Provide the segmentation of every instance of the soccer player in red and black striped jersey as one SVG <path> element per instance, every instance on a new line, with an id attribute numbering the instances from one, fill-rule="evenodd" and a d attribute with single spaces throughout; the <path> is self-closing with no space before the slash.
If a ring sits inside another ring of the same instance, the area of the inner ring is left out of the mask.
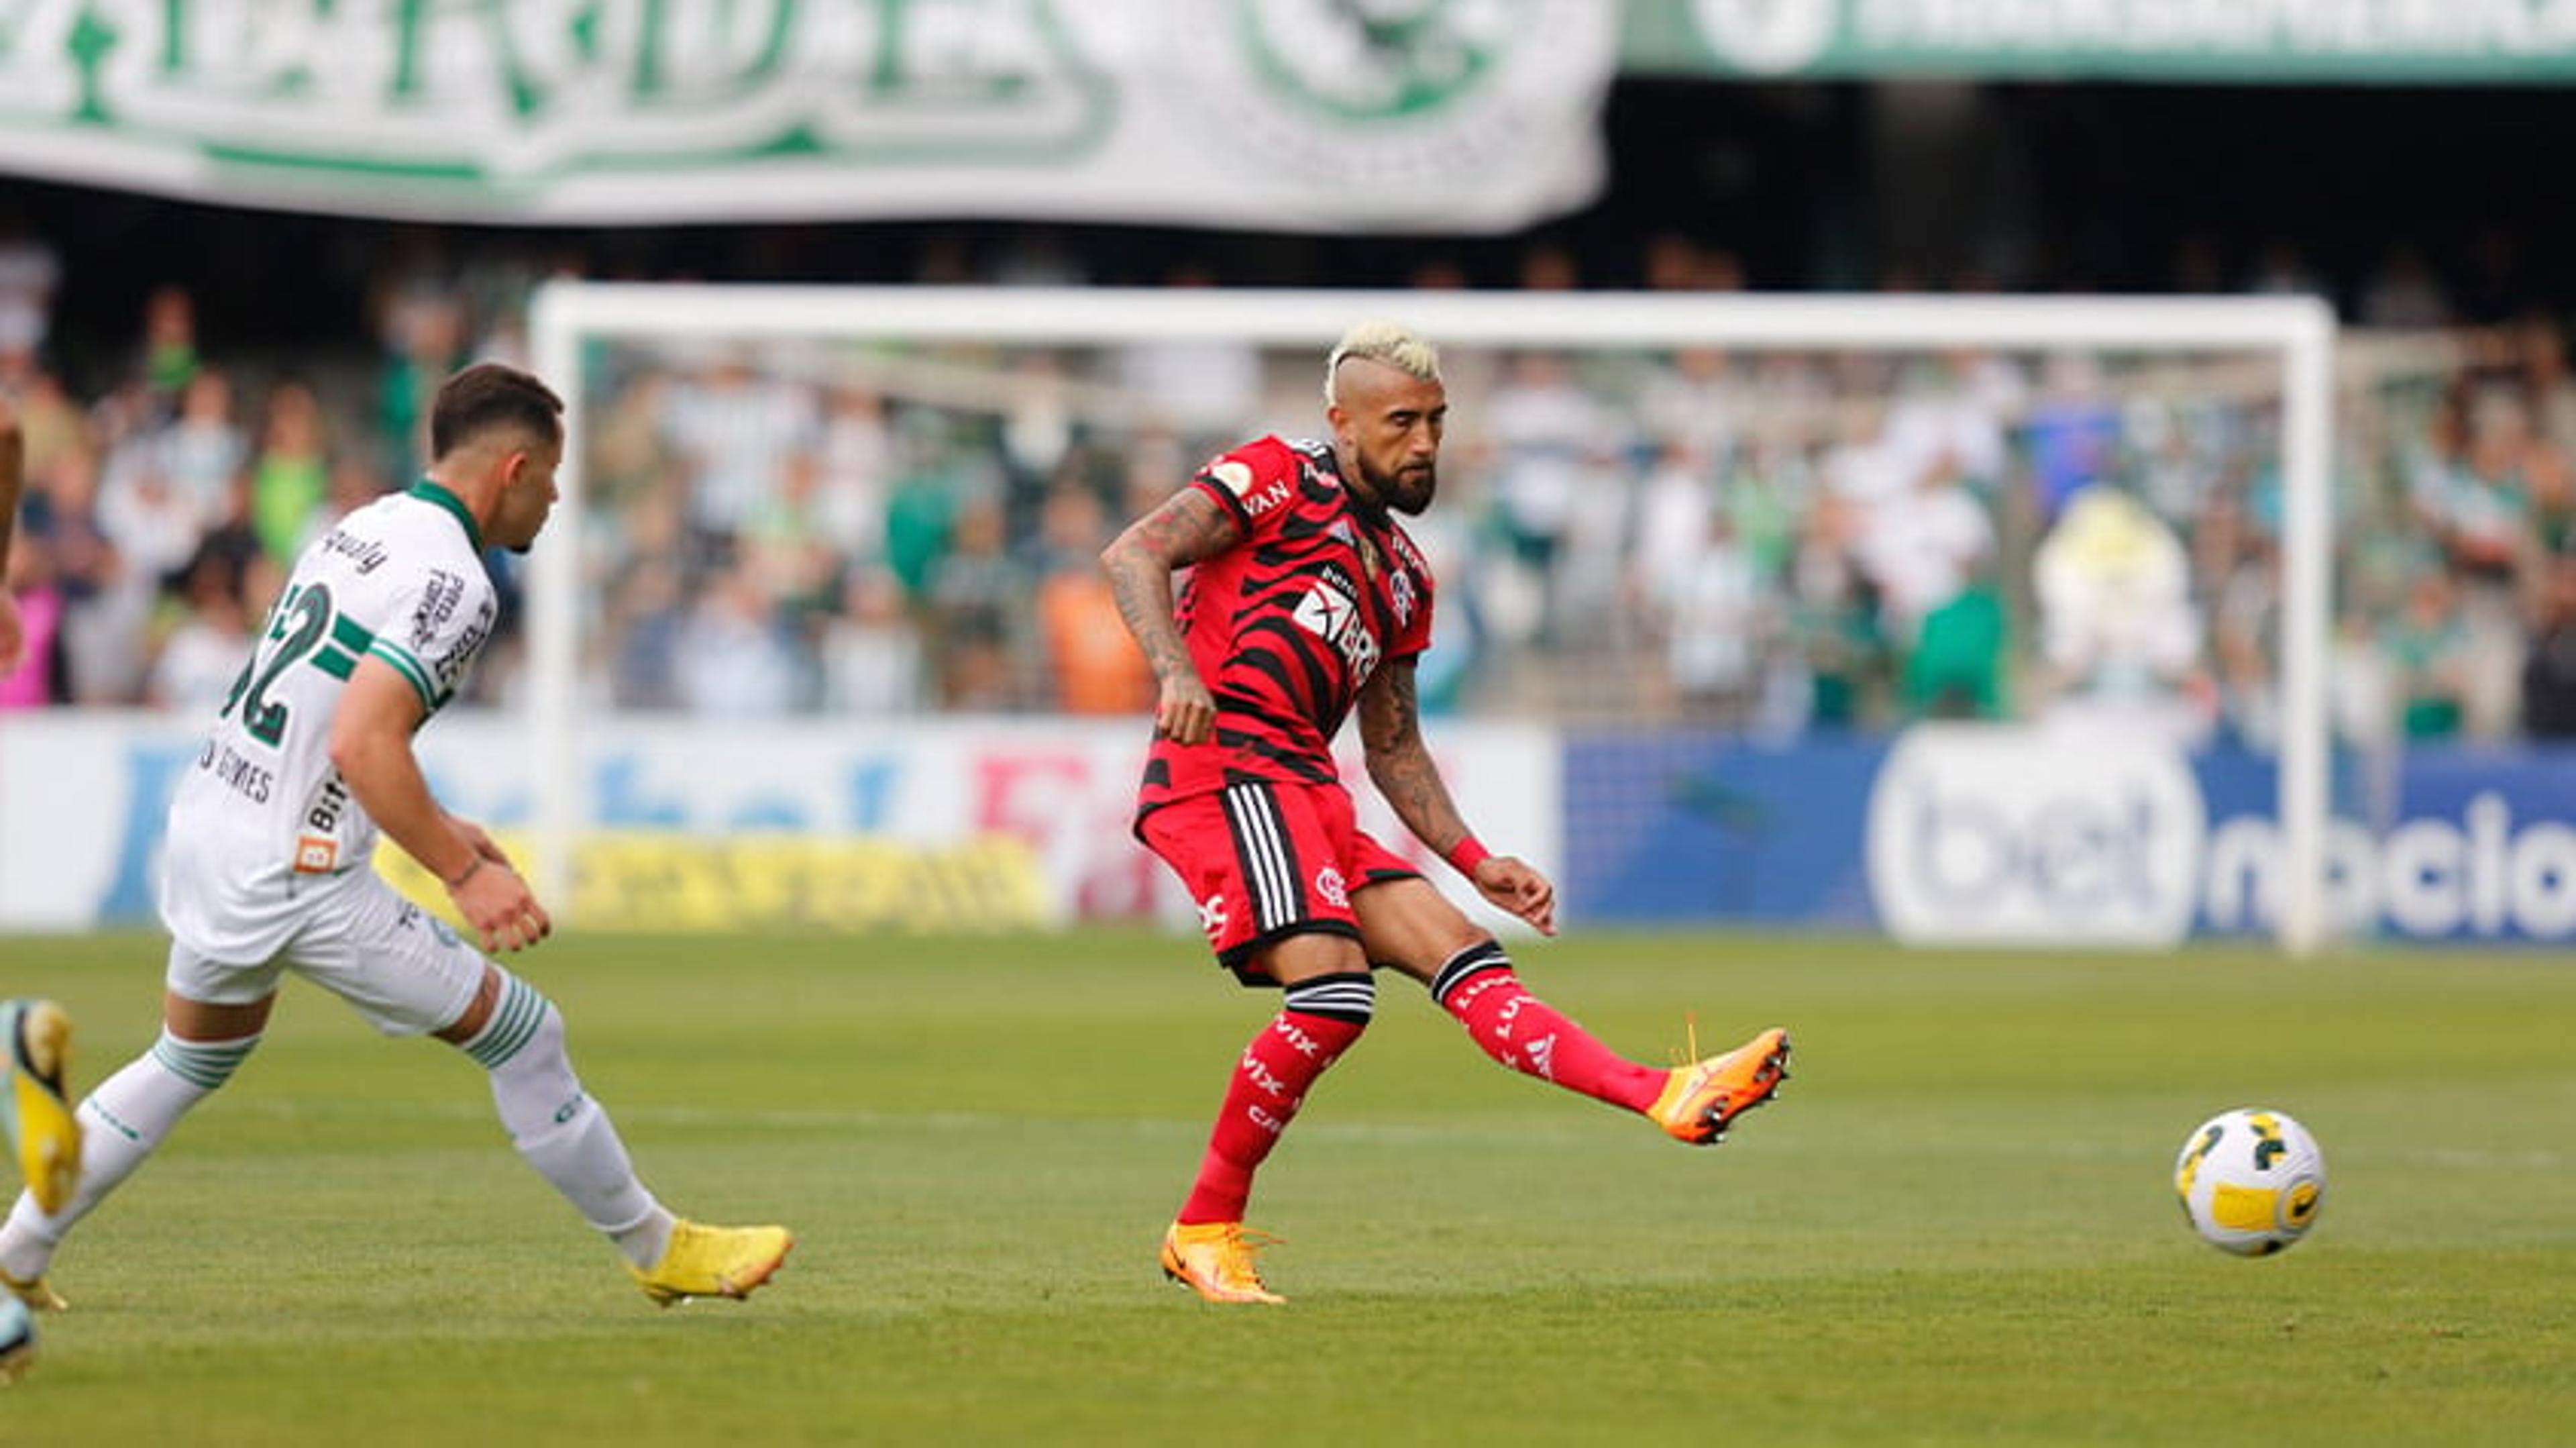
<path id="1" fill-rule="evenodd" d="M 1735 1050 L 1682 1068 L 1653 1068 L 1624 1059 L 1523 988 L 1500 944 L 1355 822 L 1353 801 L 1337 775 L 1329 744 L 1356 704 L 1367 771 L 1400 820 L 1494 903 L 1546 934 L 1555 933 L 1555 887 L 1536 867 L 1482 847 L 1455 807 L 1420 733 L 1414 668 L 1431 637 L 1434 580 L 1396 515 L 1418 516 L 1433 502 L 1447 403 L 1433 346 L 1397 323 L 1361 322 L 1328 355 L 1324 392 L 1332 440 L 1296 443 L 1269 436 L 1214 459 L 1180 492 L 1126 530 L 1102 555 L 1125 620 L 1153 668 L 1161 689 L 1135 829 L 1188 887 L 1219 961 L 1247 984 L 1281 988 L 1282 1007 L 1239 1057 L 1196 1182 L 1163 1242 L 1164 1271 L 1211 1302 L 1280 1302 L 1259 1276 L 1242 1220 L 1253 1176 L 1319 1076 L 1361 1036 L 1375 1009 L 1375 964 L 1418 979 L 1487 1054 L 1508 1067 L 1644 1115 L 1687 1143 L 1715 1143 L 1736 1115 L 1771 1098 L 1786 1073 L 1787 1033 L 1769 1029 Z M 1174 576 L 1190 570 L 1176 602 Z"/>

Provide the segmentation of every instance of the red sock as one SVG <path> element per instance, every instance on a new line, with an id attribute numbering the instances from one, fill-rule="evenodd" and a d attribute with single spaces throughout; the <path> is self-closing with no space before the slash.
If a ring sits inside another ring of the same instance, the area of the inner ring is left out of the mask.
<path id="1" fill-rule="evenodd" d="M 1653 1106 L 1668 1078 L 1667 1071 L 1634 1063 L 1616 1054 L 1576 1023 L 1526 991 L 1498 943 L 1488 940 L 1461 952 L 1441 970 L 1432 987 L 1434 999 L 1464 1026 L 1473 1043 L 1506 1067 L 1641 1114 Z"/>
<path id="2" fill-rule="evenodd" d="M 1370 976 L 1354 972 L 1303 982 L 1286 992 L 1287 1006 L 1248 1043 L 1235 1069 L 1197 1179 L 1177 1218 L 1183 1225 L 1242 1220 L 1254 1174 L 1323 1072 L 1362 1035 L 1372 1013 L 1374 988 Z"/>

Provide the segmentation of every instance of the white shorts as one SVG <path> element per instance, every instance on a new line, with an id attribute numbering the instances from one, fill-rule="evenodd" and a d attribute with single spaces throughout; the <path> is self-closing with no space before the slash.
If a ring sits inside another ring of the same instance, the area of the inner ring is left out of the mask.
<path id="1" fill-rule="evenodd" d="M 484 957 L 443 922 L 406 899 L 370 870 L 359 870 L 333 883 L 332 888 L 301 905 L 299 921 L 278 953 L 254 964 L 217 961 L 174 937 L 165 981 L 172 994 L 214 1006 L 252 1004 L 276 993 L 282 973 L 290 968 L 346 1001 L 383 1034 L 400 1036 L 432 1033 L 458 1021 L 476 996 L 487 964 Z"/>

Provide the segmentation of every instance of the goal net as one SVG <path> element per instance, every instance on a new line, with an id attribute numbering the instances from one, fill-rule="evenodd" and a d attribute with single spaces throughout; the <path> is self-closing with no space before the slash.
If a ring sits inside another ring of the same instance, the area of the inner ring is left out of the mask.
<path id="1" fill-rule="evenodd" d="M 1699 729 L 1764 740 L 1893 736 L 1902 725 L 2052 726 L 2061 740 L 2149 738 L 2175 750 L 2235 739 L 2276 761 L 2275 854 L 2255 879 L 2259 921 L 2300 954 L 2328 935 L 2330 489 L 2337 327 L 2313 299 L 1747 296 L 725 286 L 549 282 L 530 315 L 535 365 L 566 392 L 574 437 L 552 533 L 529 560 L 523 693 L 533 703 L 538 866 L 551 886 L 569 882 L 575 842 L 612 810 L 582 743 L 605 718 L 703 728 L 723 751 L 793 757 L 785 726 L 1054 729 L 1090 713 L 1122 716 L 1129 735 L 1150 698 L 1085 572 L 1107 531 L 1168 494 L 1212 451 L 1264 432 L 1321 435 L 1320 357 L 1351 320 L 1393 315 L 1440 344 L 1453 407 L 1438 504 L 1416 529 L 1442 581 L 1439 634 L 1419 673 L 1426 712 L 1661 738 Z M 2082 873 L 2117 846 L 2041 821 L 2035 839 L 1951 841 L 1928 867 Z M 801 785 L 782 762 L 772 793 L 831 787 L 870 807 L 865 767 Z M 1999 757 L 1943 767 L 2013 775 L 2024 736 L 2004 733 Z"/>

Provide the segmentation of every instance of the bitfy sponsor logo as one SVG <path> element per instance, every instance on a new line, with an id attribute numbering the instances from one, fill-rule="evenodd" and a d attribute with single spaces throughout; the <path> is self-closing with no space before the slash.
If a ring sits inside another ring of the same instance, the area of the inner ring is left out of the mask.
<path id="1" fill-rule="evenodd" d="M 2205 809 L 2199 787 L 2178 750 L 2145 742 L 2083 741 L 2045 731 L 1963 726 L 1923 726 L 1906 733 L 1882 765 L 1870 796 L 1867 847 L 1869 885 L 1881 920 L 1898 939 L 1928 943 L 1972 942 L 2170 944 L 2187 934 L 2196 913 Z"/>

